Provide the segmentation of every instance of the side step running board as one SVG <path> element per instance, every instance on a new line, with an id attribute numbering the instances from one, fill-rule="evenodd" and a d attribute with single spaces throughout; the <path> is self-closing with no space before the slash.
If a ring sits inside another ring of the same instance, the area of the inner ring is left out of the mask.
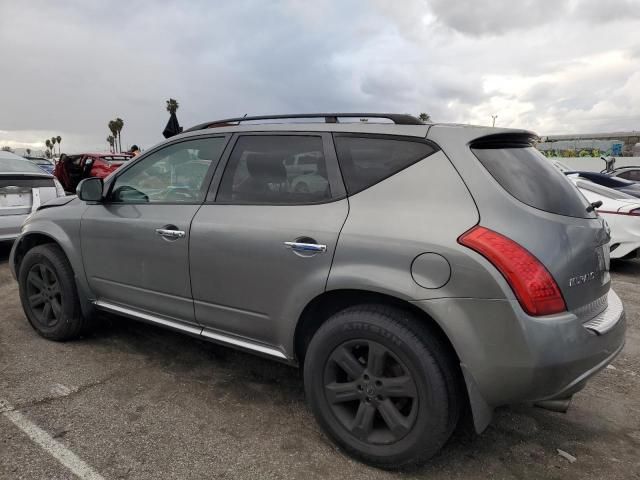
<path id="1" fill-rule="evenodd" d="M 283 360 L 288 361 L 288 359 L 284 353 L 277 349 L 232 336 L 213 331 L 202 327 L 197 327 L 166 319 L 101 300 L 98 300 L 93 303 L 99 309 L 122 315 L 138 320 L 155 324 L 186 333 L 204 338 L 214 342 L 267 355 Z"/>

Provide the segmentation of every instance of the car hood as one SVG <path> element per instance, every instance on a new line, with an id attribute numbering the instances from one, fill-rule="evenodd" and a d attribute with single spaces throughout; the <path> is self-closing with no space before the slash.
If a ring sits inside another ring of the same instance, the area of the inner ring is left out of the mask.
<path id="1" fill-rule="evenodd" d="M 37 210 L 39 211 L 44 209 L 49 208 L 66 205 L 77 198 L 75 195 L 70 195 L 68 196 L 58 197 L 51 200 L 41 205 Z"/>

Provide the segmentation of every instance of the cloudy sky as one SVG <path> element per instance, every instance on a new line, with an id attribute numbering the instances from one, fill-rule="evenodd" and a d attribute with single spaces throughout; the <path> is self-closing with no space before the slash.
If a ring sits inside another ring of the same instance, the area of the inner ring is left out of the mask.
<path id="1" fill-rule="evenodd" d="M 107 121 L 118 116 L 124 119 L 123 147 L 136 143 L 147 148 L 158 142 L 168 115 L 164 108 L 167 97 L 179 99 L 178 117 L 184 126 L 217 118 L 256 114 L 326 111 L 386 111 L 408 113 L 428 112 L 435 121 L 489 124 L 495 113 L 498 125 L 529 128 L 541 134 L 603 131 L 640 130 L 640 0 L 305 0 L 163 1 L 159 0 L 97 1 L 87 0 L 19 1 L 0 0 L 0 99 L 0 146 L 40 148 L 45 138 L 61 134 L 63 150 L 106 149 Z"/>

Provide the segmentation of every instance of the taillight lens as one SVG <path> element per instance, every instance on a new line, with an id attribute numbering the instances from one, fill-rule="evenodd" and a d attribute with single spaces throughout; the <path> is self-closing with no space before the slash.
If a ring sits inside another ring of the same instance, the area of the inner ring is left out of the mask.
<path id="1" fill-rule="evenodd" d="M 529 315 L 536 316 L 547 315 L 566 311 L 566 305 L 557 284 L 551 275 L 541 262 L 528 251 L 517 243 L 498 233 L 481 226 L 475 226 L 458 238 L 459 243 L 481 254 L 501 272 L 513 290 L 521 306 Z"/>

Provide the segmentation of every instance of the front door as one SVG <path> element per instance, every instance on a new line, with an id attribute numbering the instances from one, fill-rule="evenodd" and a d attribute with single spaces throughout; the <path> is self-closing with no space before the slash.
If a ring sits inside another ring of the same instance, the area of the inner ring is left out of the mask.
<path id="1" fill-rule="evenodd" d="M 196 320 L 205 328 L 204 334 L 222 334 L 278 348 L 284 344 L 299 313 L 307 302 L 324 291 L 339 233 L 348 213 L 348 206 L 330 136 L 317 133 L 261 134 L 238 135 L 223 172 L 218 172 L 212 185 L 220 184 L 217 193 L 213 192 L 193 219 L 190 242 L 190 266 Z M 295 167 L 302 163 L 306 164 L 304 172 Z"/>
<path id="2" fill-rule="evenodd" d="M 104 304 L 193 324 L 194 318 L 188 262 L 190 223 L 203 201 L 210 180 L 226 141 L 224 136 L 193 139 L 170 144 L 148 154 L 123 169 L 109 186 L 105 201 L 87 208 L 81 222 L 81 240 L 83 259 L 89 283 L 98 301 Z"/>

